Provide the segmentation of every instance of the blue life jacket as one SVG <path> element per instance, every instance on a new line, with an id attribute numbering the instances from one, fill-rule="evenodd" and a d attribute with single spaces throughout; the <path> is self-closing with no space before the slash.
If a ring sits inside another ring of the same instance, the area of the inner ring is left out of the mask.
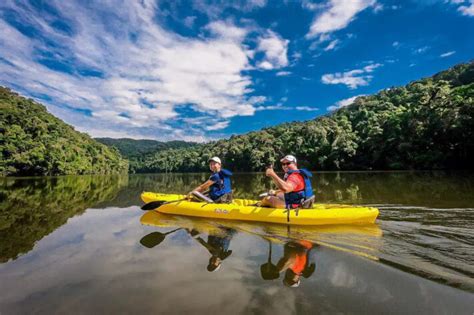
<path id="1" fill-rule="evenodd" d="M 212 200 L 216 200 L 222 196 L 232 191 L 231 184 L 230 176 L 232 176 L 231 172 L 225 169 L 221 169 L 217 174 L 219 176 L 219 180 L 210 186 L 210 197 Z"/>
<path id="2" fill-rule="evenodd" d="M 288 171 L 285 175 L 285 181 L 291 173 L 298 173 L 302 175 L 304 180 L 304 189 L 299 191 L 293 191 L 289 193 L 284 193 L 286 208 L 294 204 L 301 204 L 305 200 L 313 196 L 313 191 L 310 179 L 312 176 L 311 172 L 305 169 L 300 169 L 296 170 L 292 170 Z"/>

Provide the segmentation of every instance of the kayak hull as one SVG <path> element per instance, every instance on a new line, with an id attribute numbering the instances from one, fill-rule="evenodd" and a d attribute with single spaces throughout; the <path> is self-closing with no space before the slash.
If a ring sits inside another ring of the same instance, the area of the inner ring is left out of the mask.
<path id="1" fill-rule="evenodd" d="M 165 204 L 156 209 L 158 212 L 175 215 L 181 215 L 205 218 L 246 221 L 263 222 L 292 225 L 318 225 L 341 224 L 361 224 L 374 223 L 379 213 L 378 208 L 335 204 L 315 204 L 312 209 L 300 209 L 297 215 L 295 211 L 290 211 L 289 217 L 286 209 L 279 209 L 255 206 L 256 200 L 240 199 L 234 199 L 234 202 L 229 204 L 220 204 L 186 201 L 188 200 L 180 201 L 177 200 L 184 199 L 185 195 L 144 192 L 141 196 L 142 200 L 146 203 L 159 200 L 168 201 L 176 201 L 171 203 Z"/>

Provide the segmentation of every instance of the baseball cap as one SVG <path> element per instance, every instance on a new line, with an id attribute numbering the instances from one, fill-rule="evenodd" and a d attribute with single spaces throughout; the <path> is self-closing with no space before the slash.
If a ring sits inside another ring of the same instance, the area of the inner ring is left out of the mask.
<path id="1" fill-rule="evenodd" d="M 222 164 L 220 158 L 215 156 L 215 157 L 210 158 L 208 161 L 208 162 L 212 161 L 216 162 L 220 164 Z"/>
<path id="2" fill-rule="evenodd" d="M 286 155 L 285 157 L 280 160 L 280 162 L 283 162 L 284 160 L 288 160 L 287 161 L 296 163 L 297 162 L 296 158 L 292 155 Z"/>

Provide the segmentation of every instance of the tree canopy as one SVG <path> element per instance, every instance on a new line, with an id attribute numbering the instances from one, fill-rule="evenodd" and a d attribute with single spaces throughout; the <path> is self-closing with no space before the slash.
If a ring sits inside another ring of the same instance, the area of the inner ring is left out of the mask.
<path id="1" fill-rule="evenodd" d="M 4 87 L 0 87 L 0 175 L 55 175 L 78 174 L 104 174 L 120 172 L 126 172 L 128 168 L 128 161 L 122 158 L 117 150 L 106 146 L 94 140 L 86 134 L 78 132 L 74 128 L 47 112 L 46 108 L 32 100 L 24 98 Z"/>

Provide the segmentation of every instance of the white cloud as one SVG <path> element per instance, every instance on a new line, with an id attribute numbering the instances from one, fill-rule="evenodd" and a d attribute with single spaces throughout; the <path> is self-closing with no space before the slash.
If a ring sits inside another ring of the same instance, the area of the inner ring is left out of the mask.
<path id="1" fill-rule="evenodd" d="M 313 111 L 317 111 L 320 109 L 319 108 L 307 106 L 297 106 L 293 107 L 289 106 L 282 106 L 284 105 L 280 103 L 276 105 L 274 105 L 260 106 L 256 107 L 256 111 L 267 111 L 271 110 L 290 111 L 306 111 L 310 112 Z"/>
<path id="2" fill-rule="evenodd" d="M 280 71 L 276 73 L 276 76 L 287 76 L 291 74 L 291 72 L 287 71 Z"/>
<path id="3" fill-rule="evenodd" d="M 268 31 L 266 35 L 263 36 L 259 39 L 256 51 L 264 53 L 264 60 L 259 63 L 258 67 L 267 70 L 280 68 L 288 65 L 288 60 L 287 55 L 288 45 L 289 41 L 280 37 L 280 36 L 272 31 Z"/>
<path id="4" fill-rule="evenodd" d="M 229 121 L 221 121 L 223 122 L 218 122 L 216 123 L 205 127 L 206 130 L 211 131 L 223 129 L 229 126 Z"/>
<path id="5" fill-rule="evenodd" d="M 50 13 L 32 14 L 35 10 L 31 4 L 18 5 L 13 2 L 1 4 L 15 11 L 18 22 L 36 29 L 41 36 L 27 37 L 1 19 L 0 55 L 9 62 L 0 62 L 0 83 L 18 89 L 20 93 L 35 97 L 47 105 L 49 110 L 81 131 L 97 136 L 117 134 L 166 140 L 204 137 L 203 127 L 196 125 L 181 125 L 182 117 L 177 108 L 184 106 L 192 108 L 194 117 L 214 117 L 217 121 L 239 115 L 254 115 L 255 107 L 248 94 L 252 92 L 252 80 L 248 73 L 254 62 L 252 52 L 243 42 L 250 30 L 227 21 L 213 21 L 205 28 L 211 36 L 202 35 L 198 38 L 184 37 L 164 29 L 156 24 L 155 17 L 160 10 L 150 1 L 117 3 L 113 1 L 99 2 L 94 5 L 84 6 L 80 2 L 62 1 L 51 3 L 71 29 L 71 35 L 51 27 L 49 22 L 55 18 Z M 286 56 L 288 42 L 273 32 L 267 32 L 258 43 L 264 57 L 262 69 L 280 68 L 289 64 Z M 56 71 L 37 61 L 43 51 L 53 54 L 56 61 L 61 61 L 70 68 L 67 72 Z M 84 70 L 93 70 L 99 74 L 95 76 L 85 75 Z M 81 111 L 90 111 L 93 115 L 85 116 Z M 41 95 L 48 95 L 51 99 L 41 99 Z M 105 19 L 103 12 L 110 12 Z M 263 5 L 262 1 L 251 5 Z"/>
<path id="6" fill-rule="evenodd" d="M 401 44 L 397 41 L 394 41 L 392 44 L 393 47 L 398 48 L 400 45 Z"/>
<path id="7" fill-rule="evenodd" d="M 232 22 L 217 21 L 213 21 L 205 27 L 213 34 L 226 39 L 239 42 L 243 40 L 243 38 L 247 35 L 248 31 L 247 29 L 235 26 Z"/>
<path id="8" fill-rule="evenodd" d="M 321 81 L 325 84 L 344 84 L 350 88 L 350 89 L 354 89 L 360 86 L 367 86 L 373 77 L 373 76 L 367 74 L 373 72 L 377 68 L 383 65 L 379 63 L 374 64 L 370 64 L 361 69 L 357 69 L 345 72 L 339 72 L 331 74 L 325 74 L 321 77 Z"/>
<path id="9" fill-rule="evenodd" d="M 378 13 L 384 10 L 384 5 L 380 4 L 381 3 L 376 3 L 375 5 L 374 3 L 373 10 L 376 13 Z"/>
<path id="10" fill-rule="evenodd" d="M 256 107 L 256 111 L 260 111 L 275 110 L 291 110 L 292 108 L 288 106 L 283 106 L 282 104 L 279 104 L 275 105 L 270 105 L 260 106 Z"/>
<path id="11" fill-rule="evenodd" d="M 452 55 L 456 53 L 455 51 L 451 51 L 444 53 L 439 56 L 442 58 L 444 58 Z"/>
<path id="12" fill-rule="evenodd" d="M 421 47 L 415 50 L 414 51 L 413 53 L 417 54 L 421 54 L 427 51 L 430 47 L 428 46 L 425 46 Z"/>
<path id="13" fill-rule="evenodd" d="M 462 15 L 470 16 L 474 16 L 474 0 L 445 0 L 444 2 L 449 4 L 456 5 L 462 5 L 458 7 L 457 10 L 462 13 Z"/>
<path id="14" fill-rule="evenodd" d="M 338 44 L 339 44 L 340 41 L 337 39 L 336 39 L 332 41 L 326 46 L 328 47 L 324 48 L 324 51 L 328 51 L 336 49 Z"/>
<path id="15" fill-rule="evenodd" d="M 343 99 L 328 107 L 327 108 L 328 111 L 334 111 L 343 107 L 345 107 L 352 104 L 355 100 L 355 99 L 359 97 L 364 96 L 362 93 L 361 95 L 357 95 L 349 98 Z"/>
<path id="16" fill-rule="evenodd" d="M 319 108 L 307 106 L 296 106 L 295 109 L 299 111 L 318 111 L 319 109 Z"/>
<path id="17" fill-rule="evenodd" d="M 351 22 L 355 19 L 356 15 L 367 8 L 376 4 L 376 0 L 353 0 L 349 1 L 343 0 L 331 0 L 327 2 L 325 7 L 322 12 L 315 17 L 306 36 L 308 38 L 312 38 L 343 29 Z"/>
<path id="18" fill-rule="evenodd" d="M 464 5 L 459 7 L 458 10 L 459 11 L 464 15 L 469 16 L 474 16 L 474 0 L 470 0 L 470 4 L 468 6 Z"/>
<path id="19" fill-rule="evenodd" d="M 266 70 L 272 70 L 274 67 L 269 61 L 265 60 L 261 62 L 256 66 L 259 68 Z"/>

